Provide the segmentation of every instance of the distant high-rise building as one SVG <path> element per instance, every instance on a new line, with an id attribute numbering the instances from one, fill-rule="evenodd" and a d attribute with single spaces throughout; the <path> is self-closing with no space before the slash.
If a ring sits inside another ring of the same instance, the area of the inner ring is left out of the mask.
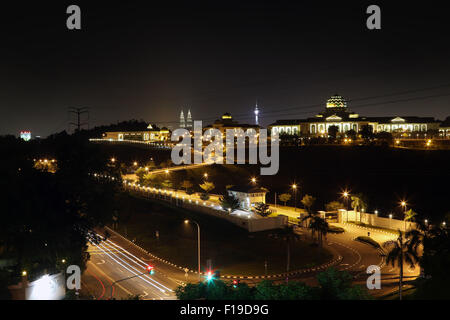
<path id="1" fill-rule="evenodd" d="M 255 118 L 255 124 L 258 125 L 259 125 L 259 117 L 258 119 L 259 111 L 257 102 L 256 100 L 256 105 L 254 110 Z"/>
<path id="2" fill-rule="evenodd" d="M 193 127 L 193 123 L 191 114 L 190 109 L 188 111 L 186 123 L 186 128 L 188 129 L 192 129 Z"/>
<path id="3" fill-rule="evenodd" d="M 186 126 L 186 124 L 183 111 L 181 111 L 180 116 L 180 128 L 185 128 Z"/>

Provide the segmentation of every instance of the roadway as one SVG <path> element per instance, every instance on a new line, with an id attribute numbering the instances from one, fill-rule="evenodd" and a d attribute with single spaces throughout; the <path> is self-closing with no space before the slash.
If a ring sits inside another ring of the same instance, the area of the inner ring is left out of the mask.
<path id="1" fill-rule="evenodd" d="M 153 300 L 171 300 L 176 299 L 174 289 L 184 282 L 178 279 L 189 279 L 193 276 L 186 277 L 184 272 L 156 260 L 147 254 L 139 250 L 134 246 L 116 235 L 112 235 L 109 239 L 98 244 L 90 243 L 88 249 L 91 258 L 87 264 L 87 268 L 82 277 L 82 290 L 87 294 L 98 300 L 117 299 L 125 299 L 129 297 L 138 295 L 140 299 Z M 147 265 L 153 265 L 155 272 L 150 276 L 146 270 Z M 116 282 L 122 279 L 127 280 Z"/>
<path id="2" fill-rule="evenodd" d="M 82 278 L 82 284 L 84 291 L 96 299 L 124 299 L 132 295 L 138 295 L 141 299 L 154 300 L 169 300 L 176 299 L 174 291 L 177 286 L 190 282 L 198 282 L 198 275 L 192 272 L 188 273 L 161 261 L 157 260 L 131 243 L 116 234 L 112 234 L 109 239 L 98 244 L 90 244 L 88 250 L 91 256 Z M 365 287 L 367 277 L 366 270 L 369 265 L 377 265 L 381 267 L 382 290 L 372 290 L 371 295 L 380 296 L 395 292 L 398 288 L 398 277 L 399 269 L 385 264 L 385 259 L 380 251 L 366 244 L 353 240 L 358 236 L 367 234 L 367 230 L 347 224 L 333 224 L 345 228 L 345 232 L 341 234 L 329 234 L 324 242 L 325 246 L 335 254 L 343 258 L 334 266 L 337 270 L 350 272 L 354 277 L 354 283 Z M 381 244 L 389 240 L 395 239 L 395 235 L 372 229 L 370 233 L 371 238 Z M 317 285 L 315 277 L 319 270 L 304 274 L 289 278 L 305 282 L 310 285 Z M 420 272 L 419 267 L 412 269 L 405 265 L 404 272 L 405 280 L 411 280 L 418 276 Z M 145 272 L 148 264 L 155 267 L 155 274 L 135 276 Z M 303 228 L 297 228 L 297 232 L 306 238 L 310 238 L 310 231 Z M 116 283 L 112 286 L 113 282 L 132 276 L 136 277 Z M 255 281 L 246 281 L 251 284 Z"/>

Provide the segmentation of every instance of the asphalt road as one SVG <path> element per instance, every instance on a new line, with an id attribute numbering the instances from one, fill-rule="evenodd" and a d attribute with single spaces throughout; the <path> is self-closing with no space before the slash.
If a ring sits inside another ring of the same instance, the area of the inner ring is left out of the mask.
<path id="1" fill-rule="evenodd" d="M 87 269 L 82 278 L 82 289 L 96 299 L 125 299 L 131 296 L 139 295 L 141 299 L 160 300 L 169 300 L 176 299 L 174 289 L 183 282 L 171 277 L 174 271 L 184 275 L 183 271 L 170 270 L 170 268 L 161 263 L 155 261 L 152 258 L 129 245 L 127 246 L 114 235 L 111 238 L 98 244 L 90 244 L 88 250 L 91 256 L 90 260 L 87 265 Z M 147 265 L 154 266 L 155 273 L 150 276 L 146 270 Z"/>
<path id="2" fill-rule="evenodd" d="M 98 299 L 124 299 L 132 295 L 139 295 L 141 299 L 156 300 L 167 300 L 176 299 L 174 292 L 176 287 L 187 282 L 196 282 L 200 278 L 194 273 L 188 273 L 155 259 L 125 239 L 113 234 L 109 239 L 97 245 L 91 244 L 89 248 L 91 258 L 87 265 L 87 269 L 82 278 L 83 291 Z M 334 266 L 337 270 L 348 271 L 354 276 L 355 283 L 365 286 L 368 275 L 365 271 L 369 265 L 380 265 L 382 282 L 381 289 L 370 290 L 374 296 L 382 296 L 397 290 L 399 269 L 385 264 L 385 260 L 378 250 L 366 244 L 353 240 L 360 235 L 367 235 L 367 231 L 355 226 L 344 224 L 337 224 L 347 231 L 342 234 L 329 234 L 326 241 L 328 247 L 337 255 L 341 256 L 342 260 Z M 395 239 L 394 235 L 382 232 L 371 230 L 371 237 L 381 244 L 388 240 Z M 318 271 L 289 278 L 305 282 L 311 285 L 317 284 L 315 277 Z M 419 275 L 420 268 L 410 269 L 406 265 L 404 270 L 405 280 L 413 279 Z M 155 274 L 135 276 L 146 272 L 146 268 L 149 264 L 155 267 Z M 310 236 L 309 230 L 302 229 L 298 230 L 305 238 Z M 130 279 L 121 281 L 112 285 L 115 281 L 126 278 L 136 276 Z M 250 283 L 254 281 L 246 281 Z"/>

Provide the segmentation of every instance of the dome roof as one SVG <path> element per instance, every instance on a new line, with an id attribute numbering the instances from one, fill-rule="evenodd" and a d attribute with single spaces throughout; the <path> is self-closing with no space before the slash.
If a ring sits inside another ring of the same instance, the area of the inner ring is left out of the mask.
<path id="1" fill-rule="evenodd" d="M 337 94 L 335 94 L 328 99 L 326 105 L 327 108 L 345 108 L 347 107 L 346 100 L 341 96 Z"/>

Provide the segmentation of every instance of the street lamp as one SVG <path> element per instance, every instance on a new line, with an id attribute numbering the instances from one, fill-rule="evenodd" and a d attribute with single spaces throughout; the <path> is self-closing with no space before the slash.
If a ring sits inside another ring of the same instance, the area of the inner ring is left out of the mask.
<path id="1" fill-rule="evenodd" d="M 203 175 L 206 180 L 208 178 L 208 174 L 207 173 L 203 173 L 205 174 Z"/>
<path id="2" fill-rule="evenodd" d="M 256 179 L 257 178 L 253 177 L 252 176 L 251 181 L 254 185 L 256 183 Z"/>
<path id="3" fill-rule="evenodd" d="M 348 199 L 349 195 L 348 191 L 344 191 L 342 194 L 342 195 L 344 198 L 346 210 L 346 220 L 347 220 L 346 222 L 348 223 Z"/>
<path id="4" fill-rule="evenodd" d="M 400 203 L 401 207 L 403 207 L 404 221 L 405 226 L 404 227 L 405 229 L 404 230 L 406 233 L 406 211 L 407 205 L 406 201 L 402 200 Z"/>
<path id="5" fill-rule="evenodd" d="M 391 223 L 393 215 L 391 214 L 389 214 L 389 217 L 390 221 L 389 219 L 390 223 L 389 222 L 389 227 L 391 230 Z"/>
<path id="6" fill-rule="evenodd" d="M 191 222 L 195 223 L 197 225 L 198 237 L 198 273 L 199 279 L 201 276 L 201 267 L 200 256 L 201 258 L 200 251 L 200 228 L 199 224 L 195 221 L 193 220 L 189 220 L 187 219 L 183 222 L 186 224 L 190 223 L 188 222 Z"/>
<path id="7" fill-rule="evenodd" d="M 112 164 L 113 162 L 114 164 L 116 160 L 113 156 L 111 159 Z"/>
<path id="8" fill-rule="evenodd" d="M 292 185 L 292 189 L 294 190 L 294 211 L 296 211 L 296 198 L 297 190 L 297 186 L 295 183 Z"/>
<path id="9" fill-rule="evenodd" d="M 135 166 L 139 165 L 138 164 L 136 161 L 132 164 Z"/>

